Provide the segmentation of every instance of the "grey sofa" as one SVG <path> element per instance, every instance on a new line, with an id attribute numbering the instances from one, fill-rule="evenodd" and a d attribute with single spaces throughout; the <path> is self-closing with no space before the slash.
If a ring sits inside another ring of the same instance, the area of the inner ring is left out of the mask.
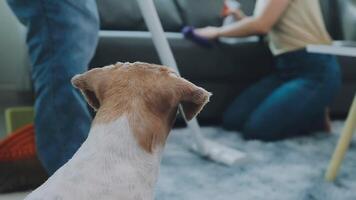
<path id="1" fill-rule="evenodd" d="M 218 43 L 214 44 L 214 48 L 206 49 L 184 39 L 180 33 L 181 28 L 185 25 L 200 27 L 211 25 L 219 25 L 223 22 L 220 14 L 223 4 L 223 0 L 155 0 L 161 20 L 181 71 L 182 76 L 214 93 L 209 104 L 200 116 L 200 121 L 204 123 L 219 123 L 223 112 L 232 100 L 246 88 L 269 73 L 273 72 L 273 60 L 265 42 L 257 37 L 242 38 L 237 42 L 233 44 Z M 114 63 L 118 61 L 142 61 L 154 63 L 160 63 L 149 34 L 146 29 L 136 1 L 118 0 L 97 0 L 101 21 L 100 41 L 95 55 L 90 66 L 101 66 Z M 323 12 L 327 27 L 333 38 L 337 40 L 356 40 L 356 28 L 351 28 L 350 24 L 356 24 L 356 18 L 355 13 L 349 14 L 356 6 L 355 0 L 321 0 Z M 331 112 L 334 117 L 345 117 L 356 89 L 356 60 L 351 58 L 340 58 L 343 74 L 343 86 L 331 108 Z M 252 14 L 254 0 L 241 0 L 242 7 L 247 14 Z"/>

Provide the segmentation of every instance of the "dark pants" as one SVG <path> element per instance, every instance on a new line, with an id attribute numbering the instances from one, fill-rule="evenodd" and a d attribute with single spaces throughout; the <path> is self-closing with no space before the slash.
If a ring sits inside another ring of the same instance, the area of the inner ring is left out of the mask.
<path id="1" fill-rule="evenodd" d="M 241 131 L 245 139 L 258 139 L 267 141 L 271 141 L 299 135 L 309 133 L 325 121 L 325 109 L 331 102 L 341 85 L 341 76 L 338 62 L 334 56 L 308 53 L 304 50 L 299 50 L 277 56 L 275 59 L 277 72 L 263 79 L 242 93 L 231 105 L 224 114 L 223 126 L 227 129 Z"/>
<path id="2" fill-rule="evenodd" d="M 35 128 L 37 149 L 39 158 L 50 175 L 68 161 L 81 145 L 86 138 L 90 127 L 91 116 L 87 108 L 87 105 L 80 93 L 72 87 L 70 80 L 75 74 L 82 73 L 87 70 L 88 64 L 94 53 L 98 39 L 99 25 L 99 19 L 95 0 L 8 0 L 9 5 L 19 19 L 27 28 L 27 41 L 32 67 L 32 78 L 36 95 L 35 110 Z"/>

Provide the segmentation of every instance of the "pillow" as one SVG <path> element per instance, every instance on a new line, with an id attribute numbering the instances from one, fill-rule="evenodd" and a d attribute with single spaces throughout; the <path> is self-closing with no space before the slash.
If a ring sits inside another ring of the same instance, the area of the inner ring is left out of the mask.
<path id="1" fill-rule="evenodd" d="M 101 30 L 147 30 L 142 16 L 136 0 L 97 0 L 98 9 L 100 17 L 101 25 Z M 178 12 L 176 8 L 174 0 L 154 0 L 159 16 L 162 22 L 163 28 L 167 31 L 179 31 L 183 24 Z"/>
<path id="2" fill-rule="evenodd" d="M 181 14 L 183 21 L 184 25 L 188 25 L 196 27 L 213 26 L 220 26 L 222 23 L 223 18 L 222 20 L 221 14 L 223 7 L 224 0 L 176 0 L 178 9 Z"/>

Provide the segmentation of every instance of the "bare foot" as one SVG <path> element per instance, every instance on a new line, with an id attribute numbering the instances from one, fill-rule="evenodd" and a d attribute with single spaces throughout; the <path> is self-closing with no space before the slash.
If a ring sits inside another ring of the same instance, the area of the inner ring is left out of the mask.
<path id="1" fill-rule="evenodd" d="M 331 133 L 332 129 L 331 125 L 330 110 L 331 109 L 327 108 L 325 110 L 325 127 L 324 127 L 326 132 L 329 133 Z"/>

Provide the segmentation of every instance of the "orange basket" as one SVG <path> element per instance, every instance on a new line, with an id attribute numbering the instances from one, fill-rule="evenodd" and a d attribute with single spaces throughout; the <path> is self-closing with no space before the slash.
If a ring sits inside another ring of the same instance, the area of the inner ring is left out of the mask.
<path id="1" fill-rule="evenodd" d="M 22 159 L 32 158 L 37 155 L 36 154 L 34 127 L 34 125 L 33 124 L 29 124 L 25 126 L 21 128 L 20 128 L 8 136 L 4 139 L 0 141 L 0 162 L 9 161 L 14 161 Z"/>

